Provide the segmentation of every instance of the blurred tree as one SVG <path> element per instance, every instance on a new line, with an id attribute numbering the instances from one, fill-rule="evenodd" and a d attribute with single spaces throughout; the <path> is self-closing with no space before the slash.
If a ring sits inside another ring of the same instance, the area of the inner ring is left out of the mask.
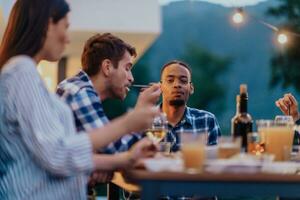
<path id="1" fill-rule="evenodd" d="M 182 55 L 182 60 L 186 62 L 191 66 L 192 70 L 192 81 L 194 85 L 195 89 L 195 93 L 190 97 L 189 106 L 201 109 L 209 110 L 210 112 L 219 114 L 223 112 L 225 107 L 226 102 L 224 100 L 225 98 L 226 84 L 220 80 L 224 74 L 228 69 L 231 62 L 231 58 L 223 58 L 213 54 L 192 43 L 188 43 L 186 46 L 186 50 L 183 56 Z"/>
<path id="2" fill-rule="evenodd" d="M 271 75 L 270 86 L 274 87 L 277 85 L 281 85 L 281 87 L 286 88 L 292 85 L 299 93 L 300 91 L 300 37 L 289 33 L 290 42 L 284 51 L 277 52 L 271 59 Z M 277 0 L 280 1 L 279 6 L 268 8 L 267 14 L 275 17 L 283 19 L 284 21 L 280 27 L 280 29 L 287 30 L 291 32 L 300 33 L 300 0 Z"/>
<path id="3" fill-rule="evenodd" d="M 126 106 L 123 101 L 115 99 L 108 99 L 103 102 L 103 108 L 105 113 L 109 119 L 113 119 L 113 118 L 117 117 L 125 112 L 126 112 L 127 109 Z"/>

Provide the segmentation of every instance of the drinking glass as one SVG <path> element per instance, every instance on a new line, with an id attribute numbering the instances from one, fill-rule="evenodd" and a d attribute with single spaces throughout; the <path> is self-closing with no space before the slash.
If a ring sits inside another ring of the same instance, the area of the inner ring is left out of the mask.
<path id="1" fill-rule="evenodd" d="M 292 123 L 293 124 L 294 123 L 293 120 L 292 116 L 286 115 L 276 115 L 275 118 L 275 122 L 284 123 Z"/>
<path id="2" fill-rule="evenodd" d="M 205 132 L 199 132 L 188 130 L 182 130 L 180 133 L 181 146 L 181 150 L 185 168 L 188 173 L 194 173 L 201 172 L 202 171 L 205 160 L 205 148 L 207 141 L 207 133 Z"/>
<path id="3" fill-rule="evenodd" d="M 146 134 L 148 138 L 152 140 L 154 143 L 158 143 L 162 141 L 165 137 L 168 131 L 168 123 L 165 112 L 160 114 L 160 115 L 154 118 L 152 125 L 152 127 L 146 130 Z"/>
<path id="4" fill-rule="evenodd" d="M 171 142 L 165 142 L 163 141 L 159 143 L 159 152 L 163 154 L 165 156 L 169 156 L 171 151 L 171 144 L 172 146 Z"/>
<path id="5" fill-rule="evenodd" d="M 275 119 L 277 120 L 257 120 L 256 122 L 258 130 L 259 133 L 262 139 L 262 141 L 265 145 L 265 152 L 267 153 L 274 154 L 275 156 L 275 160 L 277 161 L 281 161 L 285 160 L 286 149 L 292 149 L 293 140 L 294 136 L 294 131 L 295 127 L 293 121 L 287 120 L 281 120 Z"/>
<path id="6" fill-rule="evenodd" d="M 242 139 L 241 137 L 225 136 L 223 136 L 218 139 L 218 158 L 225 159 L 227 159 L 235 155 L 240 153 L 241 149 L 241 145 Z"/>
<path id="7" fill-rule="evenodd" d="M 294 122 L 292 116 L 282 115 L 278 115 L 275 117 L 275 121 L 277 121 L 291 123 L 293 124 Z M 295 129 L 295 134 L 293 143 L 295 144 L 293 145 L 300 145 L 300 137 L 299 126 L 295 126 L 294 131 Z"/>
<path id="8" fill-rule="evenodd" d="M 255 132 L 251 132 L 247 134 L 247 152 L 250 154 L 256 155 L 260 155 L 265 151 L 264 146 L 261 142 L 261 138 L 259 134 L 260 133 Z"/>

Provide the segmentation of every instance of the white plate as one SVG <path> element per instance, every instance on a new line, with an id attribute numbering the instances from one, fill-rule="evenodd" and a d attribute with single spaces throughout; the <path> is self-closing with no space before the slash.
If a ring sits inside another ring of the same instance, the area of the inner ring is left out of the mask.
<path id="1" fill-rule="evenodd" d="M 183 163 L 181 159 L 177 158 L 171 158 L 161 157 L 159 158 L 152 158 L 146 159 L 143 161 L 145 166 L 147 170 L 154 172 L 165 171 L 183 171 Z"/>
<path id="2" fill-rule="evenodd" d="M 295 162 L 274 162 L 270 163 L 267 163 L 263 164 L 262 168 L 262 172 L 269 173 L 286 174 L 295 174 L 299 172 L 300 170 L 300 164 Z"/>
<path id="3" fill-rule="evenodd" d="M 240 160 L 226 159 L 217 159 L 215 160 L 210 160 L 205 163 L 205 171 L 206 171 L 214 173 L 228 172 L 231 173 L 255 173 L 260 172 L 262 166 L 261 162 L 252 160 L 246 161 L 241 162 Z"/>

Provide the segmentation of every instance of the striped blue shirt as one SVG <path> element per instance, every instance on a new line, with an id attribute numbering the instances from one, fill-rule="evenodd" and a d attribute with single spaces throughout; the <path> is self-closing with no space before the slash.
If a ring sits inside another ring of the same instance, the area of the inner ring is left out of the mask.
<path id="1" fill-rule="evenodd" d="M 88 131 L 102 126 L 110 122 L 106 115 L 103 109 L 103 105 L 99 95 L 94 88 L 93 84 L 88 75 L 84 71 L 80 71 L 78 74 L 61 82 L 57 88 L 57 94 L 69 105 L 73 112 L 76 126 L 78 131 Z M 126 151 L 143 136 L 137 133 L 135 134 L 129 134 L 124 136 L 118 140 L 109 144 L 105 149 L 99 150 L 102 152 L 112 154 L 114 153 Z"/>
<path id="2" fill-rule="evenodd" d="M 18 56 L 9 60 L 2 70 L 0 76 L 0 200 L 13 199 L 47 199 L 51 200 L 68 199 L 86 199 L 86 188 L 87 178 L 89 174 L 94 168 L 92 158 L 92 146 L 87 134 L 83 133 L 77 134 L 71 110 L 56 95 L 49 93 L 36 68 L 36 64 L 30 57 L 24 56 Z"/>

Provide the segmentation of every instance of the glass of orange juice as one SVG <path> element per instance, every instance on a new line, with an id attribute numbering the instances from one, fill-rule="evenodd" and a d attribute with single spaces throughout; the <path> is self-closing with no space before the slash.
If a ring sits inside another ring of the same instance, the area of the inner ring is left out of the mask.
<path id="1" fill-rule="evenodd" d="M 286 150 L 284 149 L 291 149 L 292 147 L 294 135 L 294 123 L 290 121 L 272 120 L 257 120 L 256 124 L 257 124 L 258 131 L 261 136 L 263 136 L 265 144 L 265 149 L 266 153 L 273 154 L 275 155 L 275 160 L 277 161 L 281 161 L 285 160 L 285 156 L 284 155 Z"/>
<path id="2" fill-rule="evenodd" d="M 202 171 L 205 160 L 205 146 L 207 142 L 207 132 L 199 132 L 192 130 L 183 130 L 181 131 L 180 132 L 181 150 L 185 168 L 188 173 L 197 173 Z"/>

